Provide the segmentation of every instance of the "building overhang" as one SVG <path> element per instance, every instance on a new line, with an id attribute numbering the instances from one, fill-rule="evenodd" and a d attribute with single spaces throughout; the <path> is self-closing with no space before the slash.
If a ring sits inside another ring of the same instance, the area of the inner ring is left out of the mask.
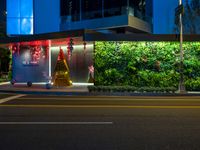
<path id="1" fill-rule="evenodd" d="M 86 31 L 84 30 L 76 30 L 74 31 L 57 32 L 52 33 L 38 34 L 30 35 L 26 35 L 14 37 L 6 37 L 0 38 L 0 47 L 4 47 L 9 45 L 10 44 L 25 43 L 30 44 L 30 42 L 37 43 L 38 41 L 38 44 L 41 43 L 45 45 L 50 41 L 57 42 L 57 39 L 72 38 L 76 38 L 82 41 Z"/>
<path id="2" fill-rule="evenodd" d="M 74 31 L 69 31 L 52 33 L 42 34 L 30 35 L 14 37 L 4 37 L 0 38 L 0 47 L 10 46 L 8 45 L 13 44 L 21 43 L 30 44 L 27 42 L 34 42 L 31 44 L 35 44 L 34 41 L 38 42 L 38 44 L 42 43 L 45 44 L 49 41 L 56 44 L 63 43 L 59 41 L 61 41 L 65 40 L 64 44 L 67 44 L 67 39 L 70 38 L 76 39 L 76 41 L 80 41 L 81 42 L 85 41 L 89 42 L 98 41 L 166 41 L 171 42 L 175 41 L 177 42 L 180 40 L 179 35 L 175 34 L 167 35 L 149 34 L 145 33 L 136 34 L 107 34 L 101 33 L 91 30 L 72 30 Z M 184 42 L 189 42 L 200 41 L 200 35 L 183 35 Z M 61 39 L 63 40 L 58 40 Z"/>
<path id="3" fill-rule="evenodd" d="M 139 41 L 160 42 L 179 42 L 180 40 L 180 35 L 176 34 L 147 34 L 142 33 L 138 34 L 139 33 L 131 34 L 112 34 L 94 33 L 86 33 L 84 37 L 84 40 L 87 41 Z M 184 36 L 183 34 L 183 42 L 196 42 L 200 41 L 200 35 L 194 34 L 193 35 L 189 34 L 185 34 Z"/>
<path id="4" fill-rule="evenodd" d="M 134 33 L 152 33 L 152 25 L 136 17 L 128 15 L 123 15 L 119 16 L 115 16 L 102 18 L 86 20 L 79 21 L 73 22 L 66 22 L 61 24 L 60 27 L 61 31 L 76 30 L 82 28 L 82 29 L 95 30 L 106 30 L 104 29 L 110 30 L 125 29 L 124 31 L 126 32 L 126 31 Z"/>

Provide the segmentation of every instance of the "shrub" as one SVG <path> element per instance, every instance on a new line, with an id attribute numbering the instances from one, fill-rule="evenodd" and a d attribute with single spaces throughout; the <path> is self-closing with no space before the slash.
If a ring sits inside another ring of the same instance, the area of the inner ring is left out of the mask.
<path id="1" fill-rule="evenodd" d="M 177 90 L 177 88 L 171 87 L 160 87 L 162 88 L 158 87 L 142 87 L 126 86 L 88 86 L 89 93 L 90 92 L 137 92 L 135 91 L 143 93 L 144 92 L 150 92 L 150 93 L 154 92 L 158 93 L 162 92 L 173 93 Z"/>

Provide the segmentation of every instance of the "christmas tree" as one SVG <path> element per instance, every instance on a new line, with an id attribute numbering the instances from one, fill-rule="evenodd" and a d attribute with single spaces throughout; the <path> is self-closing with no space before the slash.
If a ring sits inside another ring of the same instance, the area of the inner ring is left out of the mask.
<path id="1" fill-rule="evenodd" d="M 69 69 L 67 63 L 66 59 L 65 59 L 63 50 L 60 47 L 60 52 L 59 52 L 57 61 L 56 66 L 54 70 L 53 78 L 53 82 L 54 86 L 68 86 L 72 85 L 72 81 L 70 79 Z"/>

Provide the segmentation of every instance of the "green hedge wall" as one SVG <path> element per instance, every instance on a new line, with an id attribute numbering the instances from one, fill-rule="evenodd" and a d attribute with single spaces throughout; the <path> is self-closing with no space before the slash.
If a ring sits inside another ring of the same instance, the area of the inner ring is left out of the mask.
<path id="1" fill-rule="evenodd" d="M 95 85 L 101 85 L 108 86 L 112 85 L 119 86 L 123 86 L 148 87 L 178 87 L 179 79 L 180 75 L 179 74 L 180 50 L 178 42 L 96 42 L 95 45 Z M 183 45 L 183 49 L 185 50 L 184 67 L 184 73 L 185 83 L 187 90 L 200 90 L 200 42 L 185 42 Z"/>

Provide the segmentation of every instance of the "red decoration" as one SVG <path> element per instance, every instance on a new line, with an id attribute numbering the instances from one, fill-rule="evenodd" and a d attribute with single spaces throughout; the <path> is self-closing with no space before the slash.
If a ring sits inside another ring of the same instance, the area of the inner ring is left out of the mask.
<path id="1" fill-rule="evenodd" d="M 39 60 L 41 56 L 41 47 L 37 46 L 36 45 L 33 49 L 33 52 L 31 54 L 32 58 L 31 63 L 36 64 L 34 63 L 39 63 Z"/>
<path id="2" fill-rule="evenodd" d="M 63 60 L 65 59 L 63 50 L 62 50 L 60 46 L 60 51 L 58 57 L 57 61 L 58 59 L 58 61 Z"/>
<path id="3" fill-rule="evenodd" d="M 12 46 L 12 53 L 14 54 L 16 52 L 17 48 L 16 46 Z"/>
<path id="4" fill-rule="evenodd" d="M 67 49 L 70 50 L 70 54 L 72 55 L 73 48 L 74 42 L 72 38 L 69 39 L 69 40 Z"/>
<path id="5" fill-rule="evenodd" d="M 68 60 L 72 59 L 71 58 L 71 53 L 69 48 L 67 51 L 68 56 Z"/>
<path id="6" fill-rule="evenodd" d="M 94 69 L 93 65 L 92 65 L 88 67 L 89 71 L 89 73 L 94 73 Z"/>

